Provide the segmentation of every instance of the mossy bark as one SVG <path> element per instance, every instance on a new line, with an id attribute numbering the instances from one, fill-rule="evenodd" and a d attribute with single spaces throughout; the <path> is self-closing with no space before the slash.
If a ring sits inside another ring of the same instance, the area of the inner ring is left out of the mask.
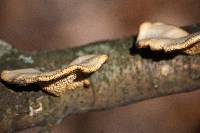
<path id="1" fill-rule="evenodd" d="M 32 53 L 9 48 L 9 46 L 4 45 L 0 45 L 0 50 L 3 52 L 0 55 L 0 72 L 5 69 L 10 69 L 29 68 L 31 67 L 47 71 L 62 67 L 77 57 L 87 54 L 106 54 L 110 57 L 105 65 L 97 72 L 90 76 L 91 84 L 90 88 L 81 88 L 71 91 L 67 91 L 65 95 L 60 97 L 55 97 L 42 92 L 38 86 L 31 86 L 25 87 L 14 85 L 10 85 L 2 81 L 0 83 L 0 129 L 6 132 L 19 130 L 35 126 L 49 126 L 53 125 L 61 120 L 66 116 L 77 113 L 105 109 L 137 102 L 140 101 L 151 98 L 164 96 L 172 94 L 200 89 L 200 55 L 189 56 L 176 53 L 151 52 L 149 49 L 135 49 L 135 37 L 130 37 L 128 38 L 120 39 L 94 43 L 79 47 L 62 50 L 36 52 Z M 200 31 L 200 25 L 193 25 L 185 28 L 191 32 Z"/>

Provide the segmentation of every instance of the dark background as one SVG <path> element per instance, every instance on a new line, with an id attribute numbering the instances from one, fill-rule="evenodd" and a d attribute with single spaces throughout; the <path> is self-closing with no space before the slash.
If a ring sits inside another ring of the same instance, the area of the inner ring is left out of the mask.
<path id="1" fill-rule="evenodd" d="M 10 43 L 15 47 L 26 50 L 41 50 L 71 47 L 82 45 L 99 40 L 118 38 L 135 34 L 137 33 L 139 24 L 145 21 L 159 21 L 180 26 L 183 26 L 198 23 L 200 22 L 200 0 L 114 0 L 0 0 L 0 38 Z M 53 132 L 66 133 L 134 133 L 196 133 L 200 132 L 200 91 L 196 91 L 189 93 L 176 95 L 154 99 L 135 104 L 106 111 L 98 112 L 93 112 L 70 116 L 64 120 L 61 124 L 54 127 Z M 37 132 L 36 128 L 23 131 L 24 132 Z"/>

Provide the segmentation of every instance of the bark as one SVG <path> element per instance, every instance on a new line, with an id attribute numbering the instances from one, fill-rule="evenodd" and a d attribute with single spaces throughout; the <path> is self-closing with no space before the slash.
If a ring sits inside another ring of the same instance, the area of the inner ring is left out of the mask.
<path id="1" fill-rule="evenodd" d="M 190 56 L 177 53 L 172 53 L 166 54 L 162 52 L 152 52 L 148 49 L 141 49 L 139 50 L 135 48 L 135 36 L 126 38 L 93 43 L 80 47 L 61 50 L 34 52 L 26 52 L 11 48 L 7 45 L 0 45 L 0 72 L 5 69 L 15 69 L 32 67 L 41 69 L 45 71 L 52 70 L 60 67 L 71 62 L 76 57 L 87 54 L 103 53 L 109 55 L 109 58 L 106 64 L 97 72 L 90 76 L 91 84 L 90 88 L 82 88 L 71 91 L 67 91 L 65 95 L 61 97 L 56 97 L 49 95 L 44 92 L 40 91 L 39 87 L 35 86 L 22 87 L 15 85 L 9 85 L 2 81 L 0 83 L 0 121 L 0 129 L 5 132 L 14 131 L 36 126 L 50 126 L 60 122 L 63 118 L 72 114 L 86 112 L 94 110 L 100 110 L 142 101 L 147 99 L 200 89 L 200 55 Z M 184 28 L 192 32 L 200 31 L 200 25 L 194 25 Z"/>

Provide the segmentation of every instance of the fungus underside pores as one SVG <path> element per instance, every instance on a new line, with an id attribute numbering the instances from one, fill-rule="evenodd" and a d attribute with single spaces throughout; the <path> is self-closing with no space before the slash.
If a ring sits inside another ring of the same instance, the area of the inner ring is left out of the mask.
<path id="1" fill-rule="evenodd" d="M 39 84 L 39 85 L 43 91 L 47 92 L 55 96 L 60 96 L 64 94 L 66 90 L 72 90 L 81 87 L 85 87 L 90 85 L 90 81 L 87 79 L 90 75 L 98 70 L 106 61 L 108 57 L 108 56 L 103 54 L 101 55 L 87 55 L 79 57 L 73 61 L 67 66 L 63 68 L 48 72 L 42 72 L 33 68 L 22 69 L 14 70 L 8 71 L 10 70 L 4 70 L 1 74 L 1 79 L 7 82 L 12 84 L 16 84 L 25 86 L 31 84 Z"/>

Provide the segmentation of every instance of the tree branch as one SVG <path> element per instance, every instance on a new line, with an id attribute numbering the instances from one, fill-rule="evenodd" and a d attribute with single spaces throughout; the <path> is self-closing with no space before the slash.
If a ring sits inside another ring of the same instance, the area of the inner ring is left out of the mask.
<path id="1" fill-rule="evenodd" d="M 139 50 L 134 48 L 135 44 L 135 37 L 129 37 L 129 38 L 93 43 L 80 47 L 61 50 L 36 52 L 34 53 L 25 52 L 9 48 L 8 45 L 0 45 L 0 72 L 5 69 L 14 69 L 34 67 L 39 68 L 45 71 L 52 70 L 60 67 L 71 62 L 76 57 L 87 54 L 108 54 L 109 58 L 107 62 L 99 71 L 90 76 L 91 86 L 88 88 L 82 88 L 71 91 L 67 91 L 65 95 L 61 97 L 55 97 L 47 94 L 39 90 L 37 86 L 22 87 L 14 85 L 9 85 L 2 81 L 0 83 L 0 103 L 1 107 L 0 112 L 0 128 L 4 131 L 11 131 L 24 129 L 30 127 L 52 125 L 61 120 L 67 115 L 95 110 L 101 110 L 137 102 L 156 97 L 166 96 L 167 95 L 200 89 L 200 56 L 198 55 L 193 56 L 181 55 L 177 53 L 171 53 L 167 54 L 160 52 L 152 52 L 147 49 L 143 49 Z M 200 31 L 200 25 L 194 25 L 184 28 L 191 32 Z"/>

